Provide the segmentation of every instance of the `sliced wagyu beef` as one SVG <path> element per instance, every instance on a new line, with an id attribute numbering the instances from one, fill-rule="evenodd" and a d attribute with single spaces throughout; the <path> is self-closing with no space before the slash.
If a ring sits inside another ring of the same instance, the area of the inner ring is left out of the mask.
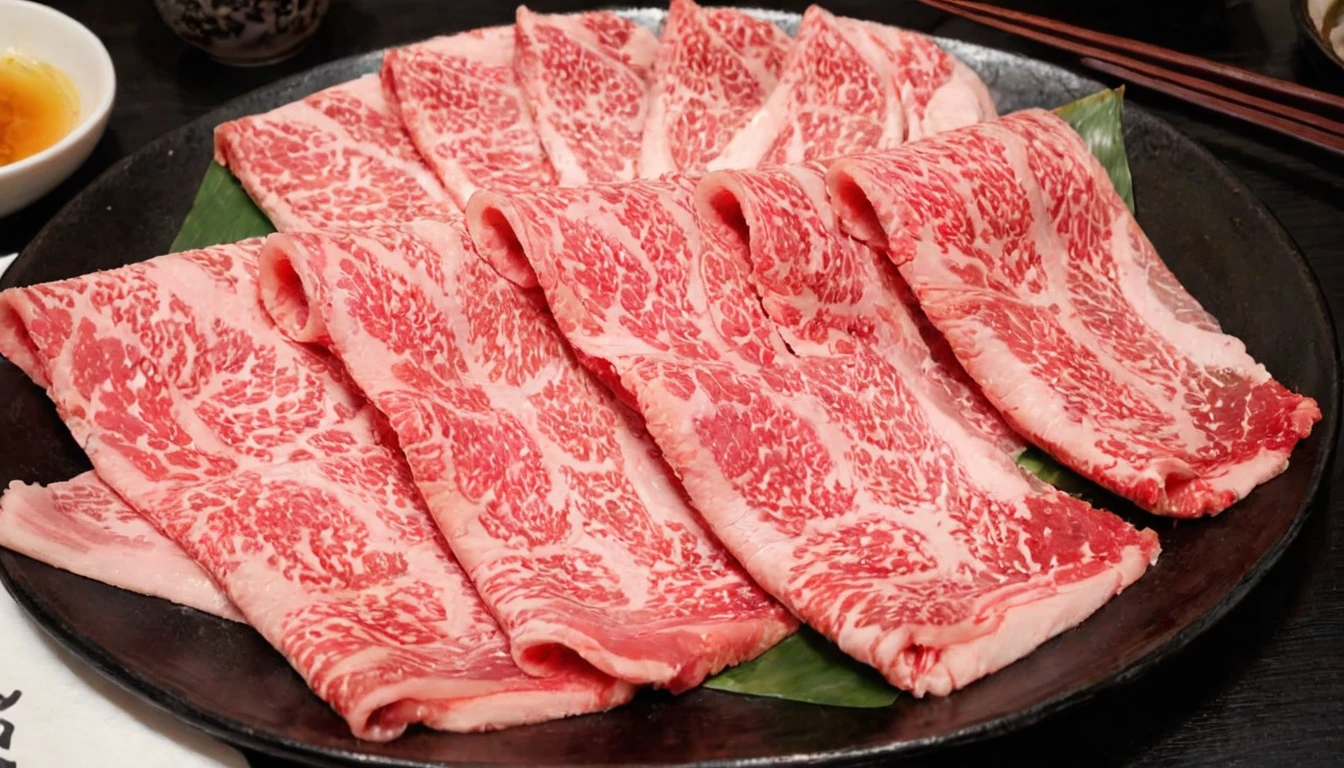
<path id="1" fill-rule="evenodd" d="M 512 25 L 474 30 L 389 50 L 379 71 L 388 101 L 399 114 L 412 142 L 459 206 L 463 206 L 477 188 L 512 190 L 556 184 L 556 176 L 542 147 L 515 72 L 515 34 Z"/>
<path id="2" fill-rule="evenodd" d="M 43 487 L 14 481 L 0 498 L 0 545 L 59 568 L 127 590 L 154 596 L 238 622 L 244 620 L 212 578 L 176 543 L 160 532 L 105 484 L 94 471 L 88 471 L 72 479 Z"/>
<path id="3" fill-rule="evenodd" d="M 847 159 L 830 168 L 827 186 L 848 230 L 889 253 L 933 324 L 944 334 L 961 363 L 1012 426 L 1070 468 L 1152 512 L 1179 518 L 1219 513 L 1286 467 L 1291 450 L 1321 416 L 1316 403 L 1283 387 L 1185 291 L 1163 262 L 1079 135 L 1049 111 L 1028 110 L 885 153 Z"/>
<path id="4" fill-rule="evenodd" d="M 777 85 L 756 115 L 731 139 L 720 155 L 708 164 L 709 169 L 747 169 L 760 165 L 822 160 L 861 151 L 889 148 L 931 133 L 994 117 L 994 106 L 980 78 L 929 38 L 916 33 L 834 15 L 818 6 L 807 9 Z"/>
<path id="5" fill-rule="evenodd" d="M 516 15 L 516 69 L 542 143 L 562 185 L 634 179 L 645 123 L 648 84 L 659 41 L 645 28 L 608 11 L 573 14 L 537 14 L 520 5 Z"/>
<path id="6" fill-rule="evenodd" d="M 279 231 L 303 227 L 353 226 L 431 218 L 459 210 L 424 160 L 386 99 L 376 73 L 327 89 L 271 111 L 222 124 L 215 130 L 215 159 L 234 174 L 253 200 Z"/>
<path id="7" fill-rule="evenodd" d="M 895 146 L 905 140 L 905 117 L 897 84 L 883 53 L 867 30 L 852 20 L 836 16 L 818 6 L 810 6 L 805 14 L 777 85 L 756 115 L 730 140 L 721 154 L 707 165 L 712 169 L 736 169 L 825 158 L 866 149 Z"/>
<path id="8" fill-rule="evenodd" d="M 891 683 L 918 694 L 946 694 L 1006 665 L 1082 619 L 1140 576 L 1157 555 L 1157 537 L 1033 480 L 1017 469 L 998 443 L 972 431 L 907 370 L 856 337 L 843 352 L 827 343 L 789 350 L 777 324 L 763 311 L 746 244 L 733 229 L 697 217 L 694 182 L 670 175 L 661 180 L 505 195 L 478 192 L 467 208 L 475 242 L 509 273 L 540 285 L 566 337 L 589 360 L 603 362 L 643 416 L 653 437 L 714 533 L 762 587 L 857 659 L 878 668 Z"/>
<path id="9" fill-rule="evenodd" d="M 297 233 L 270 237 L 262 258 L 262 296 L 278 325 L 296 339 L 323 343 L 342 359 L 352 378 L 387 417 L 428 506 L 460 561 L 508 636 L 515 661 L 525 670 L 545 675 L 553 658 L 575 656 L 622 680 L 683 691 L 722 668 L 757 656 L 796 628 L 793 617 L 752 582 L 705 529 L 640 424 L 572 355 L 538 291 L 520 289 L 479 258 L 460 220 L 418 223 L 404 228 L 369 228 L 356 233 Z"/>
<path id="10" fill-rule="evenodd" d="M 798 353 L 846 355 L 865 345 L 903 369 L 909 386 L 926 389 L 926 400 L 964 422 L 964 430 L 981 436 L 1015 458 L 1027 447 L 1025 441 L 1005 423 L 957 361 L 948 344 L 924 316 L 914 298 L 886 256 L 843 234 L 828 199 L 821 165 L 776 166 L 755 171 L 721 171 L 710 174 L 697 187 L 701 215 L 738 232 L 747 250 L 751 277 L 765 313 L 791 349 Z"/>
<path id="11" fill-rule="evenodd" d="M 702 8 L 691 0 L 671 0 L 654 65 L 639 164 L 639 176 L 653 179 L 667 172 L 700 173 L 721 152 L 731 138 L 749 121 L 773 90 L 792 40 L 776 25 L 733 8 Z"/>
<path id="12" fill-rule="evenodd" d="M 794 629 L 796 621 L 750 581 L 703 529 L 639 425 L 573 358 L 538 294 L 518 291 L 477 257 L 458 219 L 440 215 L 441 225 L 422 223 L 416 231 L 381 228 L 369 237 L 337 234 L 274 239 L 263 275 L 263 296 L 281 326 L 297 340 L 327 344 L 343 362 L 356 383 L 386 414 L 433 514 L 493 613 L 504 626 L 519 665 L 543 675 L 556 649 L 567 650 L 622 680 L 684 690 L 721 668 L 754 657 Z M 312 190 L 339 182 L 319 169 L 302 169 L 292 179 Z M 383 215 L 391 221 L 414 212 L 392 209 Z M 317 219 L 292 229 L 320 228 Z"/>
<path id="13" fill-rule="evenodd" d="M 388 741 L 416 722 L 446 730 L 475 731 L 601 710 L 628 700 L 632 689 L 571 659 L 556 657 L 548 678 L 531 677 L 516 666 L 501 632 L 440 536 L 376 410 L 360 397 L 333 360 L 287 340 L 273 327 L 257 299 L 256 257 L 262 243 L 256 241 L 180 253 L 114 270 L 0 293 L 0 351 L 47 391 L 104 483 L 179 546 L 217 582 L 246 620 L 286 657 L 316 694 L 335 708 L 358 738 Z"/>
<path id="14" fill-rule="evenodd" d="M 991 96 L 978 75 L 958 59 L 945 51 L 930 37 L 907 30 L 871 22 L 848 20 L 867 32 L 880 51 L 899 89 L 907 142 L 995 117 L 997 113 Z"/>

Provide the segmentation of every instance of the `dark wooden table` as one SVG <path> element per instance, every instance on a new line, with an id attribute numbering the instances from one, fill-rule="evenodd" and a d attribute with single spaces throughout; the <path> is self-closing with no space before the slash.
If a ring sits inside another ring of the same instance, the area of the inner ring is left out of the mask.
<path id="1" fill-rule="evenodd" d="M 1188 649 L 1135 682 L 1015 735 L 917 760 L 920 765 L 994 763 L 1009 755 L 1047 764 L 1132 765 L 1344 765 L 1344 462 L 1337 461 L 1317 508 L 1291 551 L 1243 604 Z M 462 28 L 509 22 L 515 4 L 485 0 L 333 0 L 333 12 L 314 42 L 293 60 L 263 69 L 232 69 L 218 65 L 180 43 L 158 19 L 149 0 L 64 0 L 53 4 L 90 26 L 108 46 L 118 72 L 119 94 L 108 132 L 89 162 L 73 178 L 28 210 L 0 220 L 0 254 L 20 250 L 58 209 L 107 166 L 156 137 L 253 88 L 333 59 Z M 1344 318 L 1344 161 L 1138 89 L 1130 89 L 1130 100 L 1162 115 L 1205 146 L 1251 186 L 1296 238 L 1320 277 L 1335 316 Z M 1173 47 L 1319 87 L 1330 87 L 1303 57 L 1287 0 L 1013 0 L 1012 6 Z M 1069 65 L 1068 59 L 1000 33 L 945 16 L 912 2 L 829 0 L 830 10 L 1018 51 Z M 534 10 L 560 11 L 608 4 L 578 0 L 537 0 Z M 803 10 L 805 3 L 760 0 L 749 4 Z M 253 765 L 280 768 L 276 761 L 254 756 Z"/>

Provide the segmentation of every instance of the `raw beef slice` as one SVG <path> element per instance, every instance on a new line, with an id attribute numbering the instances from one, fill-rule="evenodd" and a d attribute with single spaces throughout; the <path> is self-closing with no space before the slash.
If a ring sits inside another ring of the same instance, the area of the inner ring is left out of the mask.
<path id="1" fill-rule="evenodd" d="M 520 5 L 516 15 L 516 69 L 543 145 L 562 185 L 634 179 L 646 117 L 648 81 L 658 45 L 657 39 L 643 27 L 608 11 L 559 15 L 537 14 Z"/>
<path id="2" fill-rule="evenodd" d="M 792 40 L 776 25 L 733 8 L 702 8 L 691 0 L 671 0 L 655 61 L 638 173 L 642 178 L 655 178 L 667 172 L 700 173 L 721 151 L 731 138 L 754 115 L 775 86 Z"/>
<path id="3" fill-rule="evenodd" d="M 755 585 L 701 526 L 635 415 L 623 408 L 572 356 L 538 292 L 521 290 L 501 277 L 478 256 L 460 219 L 346 233 L 301 233 L 271 236 L 262 255 L 262 296 L 280 328 L 298 340 L 322 342 L 336 354 L 369 399 L 384 412 L 408 459 L 417 484 L 451 547 L 505 631 L 517 664 L 541 675 L 559 650 L 567 650 L 620 680 L 684 690 L 724 667 L 755 657 L 796 628 L 794 619 Z"/>
<path id="4" fill-rule="evenodd" d="M 236 176 L 247 193 L 278 230 L 401 222 L 444 215 L 459 210 L 422 158 L 384 95 L 378 75 L 371 74 L 319 92 L 266 113 L 221 124 L 215 131 L 215 159 Z"/>
<path id="5" fill-rule="evenodd" d="M 908 288 L 885 255 L 842 233 L 836 216 L 827 199 L 821 164 L 773 167 L 752 171 L 718 171 L 700 182 L 697 193 L 701 215 L 737 231 L 747 248 L 751 278 L 765 312 L 791 350 L 845 356 L 863 344 L 913 373 L 905 379 L 910 386 L 925 389 L 927 399 L 965 422 L 963 430 L 983 437 L 1014 459 L 1027 447 L 1025 441 L 1007 425 L 959 364 L 947 343 L 925 317 Z"/>
<path id="6" fill-rule="evenodd" d="M 790 351 L 762 308 L 745 245 L 731 230 L 696 217 L 694 182 L 669 175 L 658 181 L 504 195 L 477 193 L 467 210 L 476 243 L 491 243 L 488 256 L 506 264 L 529 263 L 567 339 L 588 358 L 610 365 L 709 526 L 757 582 L 850 655 L 877 668 L 891 683 L 919 695 L 948 693 L 1004 666 L 1081 620 L 1142 574 L 1158 553 L 1156 536 L 1034 481 L 1016 468 L 998 444 L 966 429 L 965 422 L 929 398 L 920 373 L 894 363 L 856 338 L 845 355 L 821 346 Z"/>
<path id="7" fill-rule="evenodd" d="M 931 132 L 994 117 L 994 106 L 980 78 L 924 35 L 834 15 L 818 6 L 810 6 L 805 13 L 796 40 L 784 64 L 779 82 L 757 114 L 730 140 L 721 154 L 707 165 L 711 169 L 746 169 L 762 165 L 824 160 L 851 153 L 893 147 Z"/>
<path id="8" fill-rule="evenodd" d="M 905 120 L 905 141 L 909 142 L 942 132 L 996 117 L 997 111 L 990 94 L 978 75 L 957 58 L 946 52 L 930 37 L 895 27 L 862 21 L 853 21 L 855 25 L 867 31 L 882 52 L 883 58 L 898 86 Z"/>
<path id="9" fill-rule="evenodd" d="M 255 241 L 166 256 L 114 270 L 0 293 L 0 351 L 47 391 L 104 482 L 205 569 L 243 615 L 347 722 L 356 737 L 372 740 L 392 740 L 414 722 L 452 731 L 481 730 L 604 709 L 629 698 L 632 689 L 579 664 L 556 658 L 554 676 L 539 680 L 515 666 L 502 634 L 441 538 L 374 408 L 360 398 L 332 360 L 286 340 L 269 321 L 257 300 L 256 257 L 262 243 Z"/>
<path id="10" fill-rule="evenodd" d="M 514 69 L 515 33 L 512 26 L 499 26 L 434 38 L 409 46 L 392 49 L 385 55 L 380 73 L 387 100 L 399 114 L 415 146 L 459 206 L 463 206 L 477 187 L 506 190 L 555 185 L 557 179 L 543 150 Z"/>
<path id="11" fill-rule="evenodd" d="M 212 578 L 173 541 L 167 538 L 108 487 L 92 470 L 67 481 L 41 486 L 13 481 L 0 499 L 0 545 L 53 566 L 127 590 L 167 600 L 235 621 L 244 620 Z"/>
<path id="12" fill-rule="evenodd" d="M 1321 416 L 1316 403 L 1283 387 L 1188 294 L 1166 267 L 1082 139 L 1064 121 L 1044 110 L 1028 110 L 893 151 L 846 159 L 829 169 L 830 194 L 849 230 L 888 253 L 970 375 L 1017 430 L 1070 468 L 1157 514 L 1190 518 L 1218 513 L 1285 468 L 1292 448 Z"/>

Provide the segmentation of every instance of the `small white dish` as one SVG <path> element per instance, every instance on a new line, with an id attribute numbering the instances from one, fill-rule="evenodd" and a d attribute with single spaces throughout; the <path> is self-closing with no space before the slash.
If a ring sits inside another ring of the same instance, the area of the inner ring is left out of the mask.
<path id="1" fill-rule="evenodd" d="M 88 157 L 104 132 L 114 99 L 116 87 L 114 67 L 106 48 L 90 30 L 63 13 L 27 0 L 0 0 L 0 55 L 12 49 L 33 59 L 48 64 L 64 73 L 78 93 L 79 113 L 74 126 L 61 140 L 44 150 L 11 164 L 0 166 L 0 217 L 13 213 L 47 193 L 72 174 Z"/>

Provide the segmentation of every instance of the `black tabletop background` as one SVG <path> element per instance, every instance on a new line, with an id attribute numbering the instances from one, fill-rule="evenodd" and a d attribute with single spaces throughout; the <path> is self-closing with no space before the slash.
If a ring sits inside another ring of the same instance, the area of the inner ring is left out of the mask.
<path id="1" fill-rule="evenodd" d="M 1287 555 L 1241 606 L 1183 652 L 1132 683 L 1014 735 L 913 760 L 916 765 L 995 763 L 1008 756 L 1049 764 L 1132 765 L 1344 765 L 1344 463 L 1337 460 L 1310 520 Z M 515 2 L 496 0 L 333 0 L 333 11 L 312 43 L 296 57 L 275 66 L 246 69 L 224 67 L 185 46 L 160 22 L 150 0 L 65 0 L 52 4 L 88 25 L 106 44 L 116 66 L 119 90 L 109 129 L 90 161 L 65 184 L 26 210 L 0 220 L 0 254 L 21 250 L 51 216 L 104 168 L 158 136 L 249 90 L 327 61 L 444 32 L 510 21 Z M 1160 114 L 1210 150 L 1251 186 L 1297 240 L 1320 278 L 1335 317 L 1344 317 L 1344 159 L 1133 87 L 1127 98 Z M 1307 57 L 1286 0 L 1010 0 L 1013 7 L 1152 42 L 1322 88 L 1342 89 Z M 833 11 L 1012 50 L 1074 66 L 1070 58 L 1010 36 L 941 14 L 910 1 L 829 0 L 823 4 Z M 611 4 L 578 0 L 535 0 L 534 11 L 565 11 Z M 758 0 L 753 5 L 803 10 L 805 2 Z M 285 763 L 252 755 L 256 768 L 287 768 Z"/>

